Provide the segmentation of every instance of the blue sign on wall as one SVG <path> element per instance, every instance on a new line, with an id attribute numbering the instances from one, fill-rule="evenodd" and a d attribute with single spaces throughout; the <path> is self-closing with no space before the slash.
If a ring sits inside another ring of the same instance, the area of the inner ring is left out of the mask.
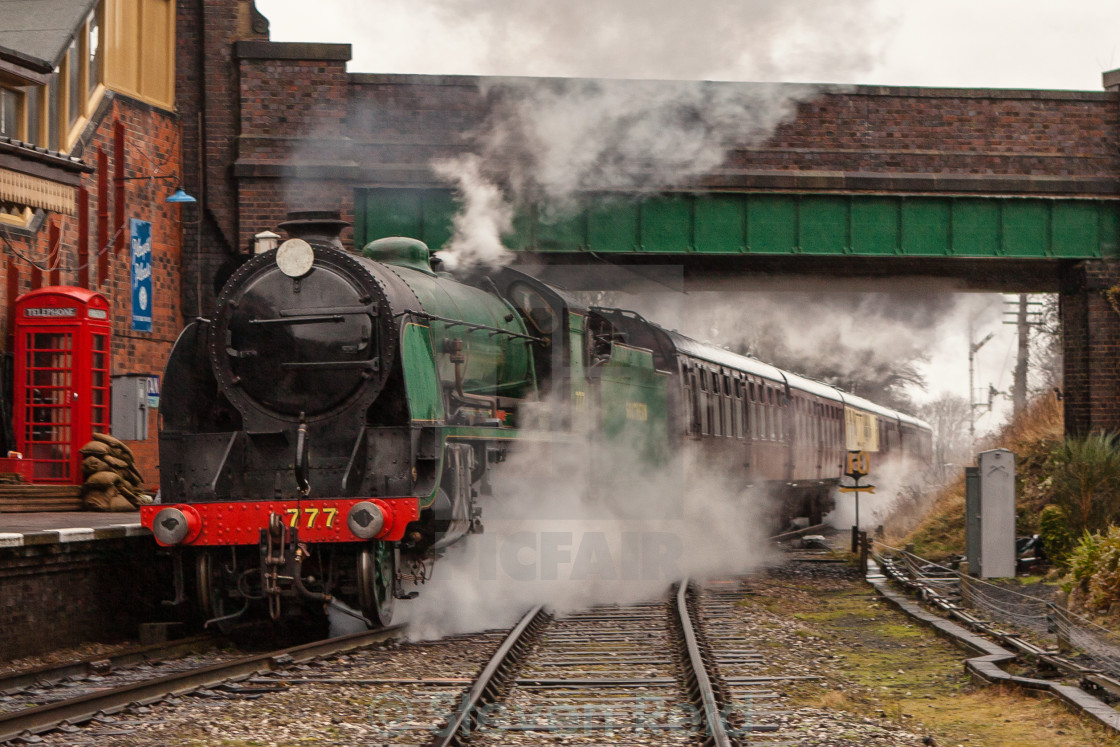
<path id="1" fill-rule="evenodd" d="M 132 329 L 138 331 L 152 331 L 152 255 L 151 222 L 130 219 L 131 286 L 132 306 Z"/>

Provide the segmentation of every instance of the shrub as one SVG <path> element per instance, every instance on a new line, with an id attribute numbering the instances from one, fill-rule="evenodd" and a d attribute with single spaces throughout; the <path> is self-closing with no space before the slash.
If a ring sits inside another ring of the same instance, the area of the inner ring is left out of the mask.
<path id="1" fill-rule="evenodd" d="M 1107 611 L 1113 603 L 1120 602 L 1120 528 L 1114 525 L 1109 527 L 1105 534 L 1084 534 L 1079 543 L 1070 556 L 1069 561 L 1071 574 L 1077 586 L 1084 595 L 1086 607 L 1094 611 Z"/>
<path id="2" fill-rule="evenodd" d="M 1052 451 L 1048 461 L 1052 472 L 1051 500 L 1064 510 L 1071 535 L 1100 530 L 1120 516 L 1120 454 L 1115 445 L 1115 434 L 1094 434 L 1083 438 L 1068 438 Z"/>
<path id="3" fill-rule="evenodd" d="M 1052 564 L 1064 566 L 1065 565 L 1073 544 L 1074 536 L 1071 532 L 1068 525 L 1068 518 L 1064 510 L 1059 506 L 1051 504 L 1045 506 L 1040 513 L 1038 519 L 1038 533 L 1044 549 L 1046 559 Z"/>
<path id="4" fill-rule="evenodd" d="M 1077 546 L 1073 550 L 1068 559 L 1070 574 L 1076 584 L 1086 590 L 1089 581 L 1096 568 L 1100 553 L 1100 543 L 1102 538 L 1099 534 L 1093 535 L 1086 532 L 1081 536 Z"/>

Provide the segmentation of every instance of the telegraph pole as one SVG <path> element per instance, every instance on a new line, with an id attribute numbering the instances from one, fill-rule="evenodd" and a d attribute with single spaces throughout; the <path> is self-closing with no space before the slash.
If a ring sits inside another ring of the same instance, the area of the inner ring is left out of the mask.
<path id="1" fill-rule="evenodd" d="M 969 364 L 969 394 L 968 398 L 969 406 L 969 424 L 970 446 L 975 448 L 975 409 L 979 406 L 984 406 L 984 403 L 975 403 L 974 375 L 974 364 L 975 356 L 979 349 L 993 337 L 995 333 L 990 333 L 978 342 L 972 344 L 973 330 L 970 322 L 969 331 L 969 341 L 970 341 L 968 358 Z"/>
<path id="2" fill-rule="evenodd" d="M 1039 324 L 1038 311 L 1039 302 L 1029 301 L 1027 294 L 1019 294 L 1017 302 L 1010 299 L 1005 299 L 1005 304 L 1018 308 L 1012 311 L 1004 310 L 1005 324 L 1015 324 L 1017 328 L 1018 342 L 1018 351 L 1012 392 L 1013 412 L 1016 416 L 1025 409 L 1027 400 L 1027 377 L 1029 364 L 1030 328 Z M 1008 321 L 1005 317 L 1015 315 L 1015 321 Z"/>
<path id="3" fill-rule="evenodd" d="M 1012 396 L 1013 406 L 1013 414 L 1018 416 L 1026 407 L 1027 373 L 1029 354 L 1029 329 L 1027 315 L 1027 294 L 1019 294 L 1017 318 L 1018 349 Z"/>

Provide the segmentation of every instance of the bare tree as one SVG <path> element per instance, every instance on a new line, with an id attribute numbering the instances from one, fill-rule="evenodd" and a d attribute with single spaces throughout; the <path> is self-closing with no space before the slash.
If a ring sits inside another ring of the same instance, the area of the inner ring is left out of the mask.
<path id="1" fill-rule="evenodd" d="M 969 404 L 966 398 L 956 395 L 946 393 L 924 405 L 919 411 L 922 418 L 929 422 L 933 430 L 933 472 L 943 482 L 955 476 L 961 466 L 971 459 L 968 429 L 969 421 Z"/>
<path id="2" fill-rule="evenodd" d="M 1059 298 L 1057 294 L 1046 294 L 1038 296 L 1032 296 L 1032 300 L 1042 300 L 1042 305 L 1032 330 L 1034 339 L 1031 349 L 1030 362 L 1032 393 L 1050 392 L 1062 388 L 1063 368 L 1061 325 L 1059 315 Z"/>

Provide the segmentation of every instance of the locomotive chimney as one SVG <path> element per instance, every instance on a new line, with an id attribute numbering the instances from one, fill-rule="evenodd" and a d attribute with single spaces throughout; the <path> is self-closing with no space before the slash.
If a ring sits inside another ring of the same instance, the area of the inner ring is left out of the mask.
<path id="1" fill-rule="evenodd" d="M 342 251 L 344 248 L 340 238 L 342 230 L 351 224 L 341 219 L 339 211 L 323 210 L 288 211 L 287 220 L 279 224 L 279 228 L 287 232 L 290 238 L 300 238 L 314 245 L 326 246 Z"/>

